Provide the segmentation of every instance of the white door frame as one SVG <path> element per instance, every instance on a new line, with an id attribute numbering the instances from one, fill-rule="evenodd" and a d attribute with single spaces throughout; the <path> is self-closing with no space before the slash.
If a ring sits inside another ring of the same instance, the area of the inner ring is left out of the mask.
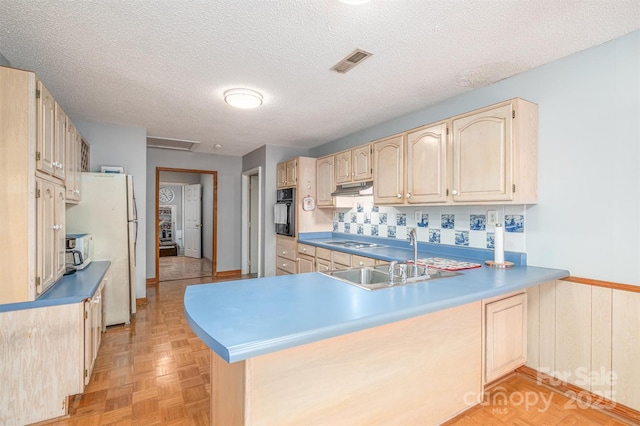
<path id="1" fill-rule="evenodd" d="M 263 216 L 262 207 L 262 168 L 261 166 L 242 172 L 242 207 L 241 212 L 242 216 L 241 220 L 242 224 L 241 238 L 242 242 L 242 249 L 241 274 L 248 274 L 250 269 L 249 264 L 250 237 L 248 224 L 249 220 L 250 194 L 249 188 L 250 182 L 250 176 L 258 174 L 258 219 L 257 223 L 258 241 L 258 248 L 257 259 L 258 263 L 257 272 L 259 278 L 264 276 L 262 261 L 262 220 Z"/>

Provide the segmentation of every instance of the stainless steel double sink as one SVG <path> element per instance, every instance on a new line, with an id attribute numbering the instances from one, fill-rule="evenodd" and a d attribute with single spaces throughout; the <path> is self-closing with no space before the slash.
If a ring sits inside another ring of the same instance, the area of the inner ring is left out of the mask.
<path id="1" fill-rule="evenodd" d="M 462 274 L 457 272 L 439 270 L 422 266 L 418 266 L 417 275 L 412 264 L 399 263 L 395 265 L 393 279 L 390 279 L 389 266 L 384 265 L 373 267 L 364 267 L 322 272 L 321 273 L 330 277 L 367 290 L 375 290 L 444 278 L 456 276 Z"/>

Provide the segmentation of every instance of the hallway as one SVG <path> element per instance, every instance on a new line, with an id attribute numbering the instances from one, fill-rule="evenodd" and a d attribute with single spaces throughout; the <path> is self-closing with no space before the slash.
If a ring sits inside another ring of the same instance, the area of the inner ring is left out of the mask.
<path id="1" fill-rule="evenodd" d="M 205 258 L 194 258 L 183 256 L 166 256 L 159 258 L 159 278 L 160 282 L 179 280 L 198 278 L 205 278 L 205 282 L 210 282 L 212 279 L 212 262 Z"/>

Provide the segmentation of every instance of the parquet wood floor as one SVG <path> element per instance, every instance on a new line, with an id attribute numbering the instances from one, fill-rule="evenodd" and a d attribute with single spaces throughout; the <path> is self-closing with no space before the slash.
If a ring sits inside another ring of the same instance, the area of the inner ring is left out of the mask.
<path id="1" fill-rule="evenodd" d="M 206 282 L 211 282 L 212 272 L 212 262 L 204 258 L 194 258 L 183 256 L 168 256 L 159 258 L 159 281 L 168 281 L 207 277 Z"/>
<path id="2" fill-rule="evenodd" d="M 148 305 L 140 306 L 130 325 L 110 327 L 104 335 L 90 382 L 84 393 L 72 403 L 69 417 L 46 423 L 50 425 L 209 425 L 209 397 L 210 391 L 209 350 L 193 333 L 186 322 L 183 310 L 183 297 L 186 286 L 209 282 L 210 278 L 202 278 L 161 283 L 156 287 L 147 288 Z M 504 397 L 496 397 L 497 393 L 489 393 L 488 398 L 491 403 L 477 406 L 448 424 L 462 425 L 625 425 L 595 409 L 580 408 L 565 397 L 527 379 L 516 375 L 498 385 L 504 387 Z M 529 406 L 519 402 L 518 395 L 534 395 L 538 396 L 537 404 Z M 552 400 L 545 410 L 544 401 Z"/>

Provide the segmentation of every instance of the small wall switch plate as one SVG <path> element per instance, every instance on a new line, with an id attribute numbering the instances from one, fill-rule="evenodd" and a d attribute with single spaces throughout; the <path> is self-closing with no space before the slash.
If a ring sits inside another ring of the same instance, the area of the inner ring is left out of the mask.
<path id="1" fill-rule="evenodd" d="M 497 211 L 495 210 L 488 210 L 487 213 L 487 225 L 490 226 L 495 226 L 497 223 Z"/>
<path id="2" fill-rule="evenodd" d="M 420 211 L 414 211 L 414 219 L 416 224 L 421 223 L 422 219 L 422 212 Z"/>

